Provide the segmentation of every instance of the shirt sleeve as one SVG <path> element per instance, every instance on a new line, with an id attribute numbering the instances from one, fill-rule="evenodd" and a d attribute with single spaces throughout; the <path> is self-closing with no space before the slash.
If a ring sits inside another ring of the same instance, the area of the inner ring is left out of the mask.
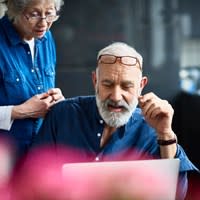
<path id="1" fill-rule="evenodd" d="M 0 106 L 0 129 L 7 130 L 9 131 L 11 128 L 12 124 L 14 120 L 11 119 L 11 115 L 13 106 Z"/>
<path id="2" fill-rule="evenodd" d="M 178 144 L 177 145 L 177 150 L 175 158 L 181 159 L 180 160 L 180 172 L 188 171 L 193 170 L 199 171 L 189 159 L 185 153 L 182 147 Z"/>
<path id="3" fill-rule="evenodd" d="M 184 200 L 186 196 L 188 188 L 188 183 L 187 172 L 180 172 L 179 174 L 178 183 L 177 181 L 177 186 L 176 199 L 180 200 Z"/>
<path id="4" fill-rule="evenodd" d="M 55 128 L 56 119 L 55 118 L 56 112 L 54 112 L 55 108 L 54 108 L 55 106 L 54 105 L 50 111 L 49 111 L 45 117 L 45 118 L 38 132 L 38 134 L 34 135 L 31 146 L 31 148 L 35 148 L 36 147 L 45 144 L 52 144 L 52 145 L 56 144 L 56 137 L 55 133 L 56 131 L 54 130 Z"/>

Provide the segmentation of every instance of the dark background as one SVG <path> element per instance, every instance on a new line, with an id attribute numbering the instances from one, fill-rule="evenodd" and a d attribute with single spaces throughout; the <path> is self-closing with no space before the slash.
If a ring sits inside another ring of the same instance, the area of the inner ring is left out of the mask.
<path id="1" fill-rule="evenodd" d="M 179 90 L 179 79 L 178 75 L 180 59 L 180 49 L 181 41 L 184 36 L 181 32 L 181 14 L 187 12 L 193 14 L 188 6 L 193 1 L 181 0 L 181 6 L 179 1 L 173 0 L 95 0 L 66 0 L 59 20 L 52 28 L 56 40 L 58 57 L 57 75 L 57 85 L 62 88 L 65 95 L 70 96 L 93 93 L 93 90 L 90 79 L 91 71 L 95 69 L 96 63 L 96 57 L 98 50 L 114 41 L 124 41 L 135 47 L 144 57 L 144 74 L 149 76 L 149 83 L 147 90 L 152 90 L 164 98 L 171 98 Z M 194 30 L 195 34 L 199 35 L 198 30 Z"/>
<path id="2" fill-rule="evenodd" d="M 184 148 L 186 152 L 195 165 L 200 168 L 199 145 L 200 133 L 199 129 L 200 121 L 199 117 L 200 113 L 200 96 L 188 93 L 182 92 L 180 85 L 179 71 L 184 66 L 181 66 L 182 52 L 183 45 L 185 41 L 200 41 L 200 1 L 196 0 L 65 0 L 65 4 L 62 10 L 60 19 L 53 25 L 52 29 L 57 46 L 57 86 L 61 88 L 65 96 L 68 97 L 79 95 L 89 95 L 94 93 L 91 78 L 91 72 L 96 68 L 96 55 L 101 48 L 115 41 L 123 41 L 133 46 L 143 55 L 144 61 L 144 75 L 148 75 L 149 83 L 144 92 L 151 91 L 171 102 L 175 110 L 175 116 L 173 122 L 174 129 L 179 138 L 179 142 Z"/>

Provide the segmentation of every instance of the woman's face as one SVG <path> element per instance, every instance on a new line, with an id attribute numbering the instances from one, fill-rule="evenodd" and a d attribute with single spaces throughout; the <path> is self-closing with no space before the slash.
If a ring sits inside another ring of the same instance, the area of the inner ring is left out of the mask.
<path id="1" fill-rule="evenodd" d="M 56 13 L 55 4 L 53 0 L 33 0 L 25 9 L 20 15 L 14 22 L 14 25 L 23 39 L 30 40 L 33 38 L 39 38 L 43 37 L 46 32 L 51 26 L 53 22 L 57 19 Z"/>

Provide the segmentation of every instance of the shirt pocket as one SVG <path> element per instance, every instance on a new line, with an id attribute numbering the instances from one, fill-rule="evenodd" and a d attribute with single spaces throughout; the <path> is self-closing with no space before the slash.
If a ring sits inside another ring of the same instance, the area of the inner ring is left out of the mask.
<path id="1" fill-rule="evenodd" d="M 55 69 L 53 65 L 50 65 L 46 67 L 44 71 L 45 77 L 44 81 L 46 86 L 48 89 L 54 87 L 55 85 Z"/>
<path id="2" fill-rule="evenodd" d="M 28 98 L 30 97 L 30 91 L 28 91 L 28 84 L 26 87 L 25 83 L 25 79 L 24 75 L 14 71 L 11 71 L 4 74 L 4 81 L 5 93 L 7 96 L 10 105 L 11 104 L 15 104 L 23 102 Z"/>

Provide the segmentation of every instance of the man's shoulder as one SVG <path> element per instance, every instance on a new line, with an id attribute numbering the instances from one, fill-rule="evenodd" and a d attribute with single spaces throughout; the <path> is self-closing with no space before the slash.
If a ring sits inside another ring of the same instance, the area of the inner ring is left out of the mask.
<path id="1" fill-rule="evenodd" d="M 65 101 L 65 103 L 69 105 L 71 104 L 86 105 L 84 106 L 90 105 L 95 102 L 95 96 L 77 96 L 75 97 L 67 98 Z"/>
<path id="2" fill-rule="evenodd" d="M 96 105 L 95 102 L 96 102 L 95 100 L 95 96 L 77 96 L 75 97 L 67 98 L 64 100 L 58 103 L 54 106 L 54 110 L 55 109 L 71 108 L 69 107 L 73 108 L 82 108 L 93 107 L 91 106 Z"/>
<path id="3" fill-rule="evenodd" d="M 95 96 L 93 95 L 90 95 L 86 96 L 78 96 L 67 98 L 66 97 L 65 101 L 68 101 L 71 102 L 69 101 L 74 102 L 85 102 L 94 101 L 95 100 Z"/>

